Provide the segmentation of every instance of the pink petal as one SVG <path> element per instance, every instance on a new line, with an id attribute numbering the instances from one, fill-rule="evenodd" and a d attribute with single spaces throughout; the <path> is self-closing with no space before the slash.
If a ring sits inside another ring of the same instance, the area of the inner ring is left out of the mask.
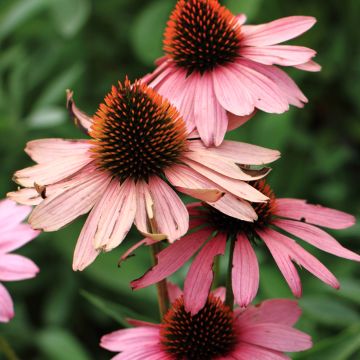
<path id="1" fill-rule="evenodd" d="M 0 322 L 4 323 L 9 321 L 14 317 L 14 313 L 13 302 L 10 295 L 4 286 L 0 283 Z"/>
<path id="2" fill-rule="evenodd" d="M 157 225 L 159 232 L 163 234 L 166 234 L 170 242 L 172 242 L 179 238 L 187 232 L 189 225 L 189 216 L 186 207 L 178 196 L 166 183 L 157 176 L 152 176 L 149 181 L 149 186 L 154 204 L 154 219 Z"/>
<path id="3" fill-rule="evenodd" d="M 222 302 L 225 302 L 226 292 L 226 288 L 224 287 L 220 287 L 218 288 L 213 291 L 212 292 L 213 296 L 220 298 Z"/>
<path id="4" fill-rule="evenodd" d="M 113 351 L 122 351 L 131 350 L 137 347 L 144 347 L 158 343 L 159 339 L 159 328 L 151 327 L 138 327 L 136 328 L 124 329 L 112 332 L 106 335 L 101 338 L 100 346 L 108 350 Z"/>
<path id="5" fill-rule="evenodd" d="M 5 231 L 16 229 L 21 222 L 28 216 L 32 209 L 31 207 L 27 206 L 21 206 L 17 205 L 14 201 L 7 199 L 0 201 L 0 227 L 2 232 L 7 232 Z"/>
<path id="6" fill-rule="evenodd" d="M 240 343 L 234 351 L 232 355 L 233 359 L 240 360 L 291 360 L 290 358 L 282 353 L 254 345 L 246 343 Z M 221 358 L 218 360 L 230 360 L 225 358 Z"/>
<path id="7" fill-rule="evenodd" d="M 143 288 L 160 281 L 171 275 L 187 262 L 198 250 L 205 242 L 211 234 L 212 230 L 205 228 L 206 229 L 199 230 L 193 233 L 186 235 L 157 254 L 157 264 L 142 277 L 136 280 L 131 282 L 131 286 L 135 289 Z"/>
<path id="8" fill-rule="evenodd" d="M 261 302 L 259 305 L 254 306 L 250 306 L 244 311 L 241 314 L 238 318 L 238 323 L 241 325 L 261 323 L 272 323 L 281 324 L 285 325 L 292 326 L 297 322 L 300 317 L 301 313 L 301 309 L 298 305 L 296 301 L 291 300 L 287 299 L 272 299 Z"/>
<path id="9" fill-rule="evenodd" d="M 225 194 L 222 198 L 214 203 L 206 202 L 211 206 L 223 213 L 234 218 L 241 220 L 252 222 L 258 218 L 256 213 L 252 207 L 249 203 L 230 194 Z"/>
<path id="10" fill-rule="evenodd" d="M 232 274 L 232 286 L 236 303 L 242 307 L 248 306 L 255 297 L 257 293 L 259 285 L 259 268 L 256 255 L 248 239 L 245 234 L 240 233 L 237 237 L 234 250 Z"/>
<path id="11" fill-rule="evenodd" d="M 180 191 L 191 196 L 204 201 L 210 201 L 215 202 L 223 196 L 224 192 L 217 188 L 215 184 L 193 170 L 190 167 L 180 164 L 171 167 L 165 170 L 165 175 L 169 182 L 174 186 Z"/>
<path id="12" fill-rule="evenodd" d="M 65 157 L 60 157 L 50 162 L 36 165 L 17 171 L 14 175 L 13 180 L 24 187 L 34 187 L 34 184 L 43 185 L 47 185 L 55 183 L 64 179 L 74 174 L 91 162 L 93 161 L 89 154 L 85 153 L 80 155 L 81 154 Z"/>
<path id="13" fill-rule="evenodd" d="M 164 70 L 168 68 L 171 61 L 167 56 L 162 56 L 164 57 L 158 58 L 155 62 L 156 66 L 157 66 L 155 70 L 151 73 L 147 74 L 143 77 L 141 78 L 141 82 L 143 82 L 147 84 L 151 83 L 156 77 L 163 73 Z M 152 86 L 153 87 L 156 85 Z"/>
<path id="14" fill-rule="evenodd" d="M 198 79 L 197 84 L 194 103 L 194 113 L 196 126 L 202 140 L 207 147 L 212 145 L 219 146 L 223 140 L 227 129 L 228 122 L 225 109 L 220 105 L 215 96 L 211 74 L 205 73 Z"/>
<path id="15" fill-rule="evenodd" d="M 249 120 L 255 115 L 256 111 L 256 108 L 251 114 L 244 116 L 237 116 L 229 112 L 227 113 L 228 121 L 228 127 L 227 131 L 230 131 L 236 129 L 241 126 Z"/>
<path id="16" fill-rule="evenodd" d="M 19 224 L 16 228 L 6 231 L 2 232 L 1 236 L 0 249 L 0 253 L 7 253 L 12 251 L 21 247 L 38 236 L 40 232 L 32 229 L 28 224 Z"/>
<path id="17" fill-rule="evenodd" d="M 276 199 L 276 215 L 279 216 L 296 220 L 301 220 L 316 225 L 334 229 L 342 229 L 350 227 L 354 225 L 356 221 L 354 216 L 341 211 L 317 205 L 308 204 L 305 200 L 286 198 Z"/>
<path id="18" fill-rule="evenodd" d="M 170 354 L 166 353 L 160 345 L 159 343 L 154 345 L 148 345 L 145 347 L 141 347 L 134 349 L 130 349 L 111 358 L 111 360 L 145 360 L 143 359 L 150 360 L 173 360 Z"/>
<path id="19" fill-rule="evenodd" d="M 279 245 L 276 237 L 274 237 L 274 231 L 271 231 L 271 229 L 266 229 L 262 230 L 257 230 L 258 234 L 265 243 L 272 255 L 279 268 L 290 288 L 295 297 L 301 297 L 302 293 L 302 289 L 301 282 L 299 275 L 294 265 L 291 261 L 288 251 Z M 276 234 L 281 235 L 279 234 L 275 232 Z"/>
<path id="20" fill-rule="evenodd" d="M 183 295 L 183 291 L 181 290 L 179 286 L 171 282 L 167 282 L 167 284 L 169 299 L 170 303 L 172 303 L 176 300 Z"/>
<path id="21" fill-rule="evenodd" d="M 68 140 L 57 138 L 51 138 L 47 139 L 44 139 L 29 141 L 26 145 L 25 151 L 35 162 L 40 163 L 47 163 L 53 161 L 55 161 L 59 158 L 65 158 L 72 157 L 75 155 L 83 155 L 90 149 L 91 145 L 88 140 Z"/>
<path id="22" fill-rule="evenodd" d="M 101 197 L 102 192 L 106 187 L 110 180 L 108 176 L 103 173 L 97 171 L 89 172 L 88 176 L 78 179 L 64 183 L 64 189 L 62 193 L 47 197 L 41 204 L 36 207 L 29 218 L 29 222 L 34 229 L 42 229 L 45 231 L 54 231 L 59 229 L 72 221 L 79 216 L 88 212 L 94 205 L 99 197 Z"/>
<path id="23" fill-rule="evenodd" d="M 239 82 L 240 81 L 247 87 L 252 96 L 254 105 L 259 109 L 269 113 L 282 113 L 288 110 L 289 106 L 285 96 L 279 89 L 278 85 L 273 81 L 262 73 L 256 70 L 252 63 L 257 64 L 248 60 L 240 59 L 233 65 Z"/>
<path id="24" fill-rule="evenodd" d="M 185 309 L 193 315 L 197 314 L 202 309 L 205 304 L 210 291 L 210 289 L 213 279 L 214 274 L 212 268 L 215 255 L 216 256 L 224 254 L 226 246 L 226 235 L 218 232 L 218 235 L 212 239 L 202 248 L 191 265 L 184 283 L 184 297 Z"/>
<path id="25" fill-rule="evenodd" d="M 275 65 L 289 66 L 300 65 L 308 62 L 312 58 L 317 54 L 314 50 L 304 47 L 300 46 L 284 45 L 270 45 L 272 46 L 252 47 L 245 47 L 241 49 L 241 55 L 255 62 L 267 65 Z"/>
<path id="26" fill-rule="evenodd" d="M 184 159 L 184 163 L 185 163 L 199 173 L 209 179 L 222 188 L 226 190 L 234 195 L 249 201 L 256 202 L 265 202 L 268 198 L 260 192 L 247 183 L 243 181 L 230 178 L 224 175 L 219 174 L 198 163 L 188 159 Z"/>
<path id="27" fill-rule="evenodd" d="M 43 199 L 39 193 L 35 188 L 21 188 L 19 190 L 7 193 L 7 197 L 11 200 L 23 205 L 39 205 L 43 200 Z"/>
<path id="28" fill-rule="evenodd" d="M 309 30 L 316 22 L 316 18 L 305 16 L 291 16 L 272 21 L 266 24 L 247 26 L 241 27 L 243 36 L 242 45 L 255 46 L 264 46 L 277 44 L 294 38 Z"/>
<path id="29" fill-rule="evenodd" d="M 226 66 L 219 66 L 212 72 L 213 84 L 216 97 L 223 108 L 232 113 L 239 116 L 250 115 L 254 110 L 254 105 L 251 94 L 248 89 L 238 78 L 234 73 L 233 65 L 228 65 Z"/>
<path id="30" fill-rule="evenodd" d="M 121 185 L 117 179 L 113 179 L 111 183 L 107 187 L 99 202 L 96 206 L 101 208 L 99 217 L 97 223 L 98 228 L 95 234 L 94 243 L 95 248 L 104 251 L 109 251 L 118 246 L 126 236 L 130 229 L 134 221 L 136 210 L 136 186 L 134 180 L 127 178 Z"/>
<path id="31" fill-rule="evenodd" d="M 127 260 L 128 257 L 135 255 L 133 252 L 143 245 L 148 245 L 146 246 L 152 245 L 159 242 L 150 238 L 144 238 L 144 239 L 136 243 L 132 246 L 126 250 L 126 252 L 122 255 L 121 256 L 119 261 L 118 262 L 118 266 L 120 266 L 123 261 Z"/>
<path id="32" fill-rule="evenodd" d="M 247 22 L 247 16 L 243 13 L 239 13 L 241 14 L 237 14 L 235 17 L 239 25 L 241 25 L 245 24 L 246 20 Z"/>
<path id="33" fill-rule="evenodd" d="M 28 279 L 32 278 L 39 272 L 39 268 L 29 259 L 17 254 L 2 254 L 0 257 L 0 281 L 14 281 Z"/>
<path id="34" fill-rule="evenodd" d="M 280 228 L 297 237 L 305 241 L 322 250 L 337 256 L 356 261 L 360 261 L 360 255 L 357 254 L 343 247 L 338 241 L 328 234 L 321 229 L 306 223 L 295 221 L 283 219 L 278 219 L 274 221 L 273 220 L 273 224 Z"/>
<path id="35" fill-rule="evenodd" d="M 190 141 L 190 150 L 195 151 L 205 150 L 209 153 L 212 153 L 218 156 L 234 161 L 235 163 L 247 165 L 263 165 L 272 162 L 276 160 L 281 156 L 279 151 L 266 148 L 254 145 L 241 142 L 225 140 L 219 147 L 212 147 L 206 149 L 202 143 L 198 140 Z"/>
<path id="36" fill-rule="evenodd" d="M 321 71 L 321 65 L 320 65 L 314 61 L 311 60 L 307 62 L 308 63 L 298 65 L 294 67 L 296 68 L 304 71 L 315 72 Z"/>
<path id="37" fill-rule="evenodd" d="M 67 90 L 67 107 L 69 111 L 70 115 L 73 119 L 76 125 L 86 134 L 88 134 L 90 130 L 93 123 L 93 119 L 89 116 L 77 108 L 73 99 L 73 91 L 69 90 Z"/>

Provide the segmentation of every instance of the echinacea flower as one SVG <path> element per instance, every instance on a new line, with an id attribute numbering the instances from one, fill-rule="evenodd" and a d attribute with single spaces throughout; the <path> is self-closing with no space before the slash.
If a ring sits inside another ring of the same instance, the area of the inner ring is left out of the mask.
<path id="1" fill-rule="evenodd" d="M 242 307 L 246 306 L 253 300 L 257 293 L 259 284 L 259 268 L 257 258 L 252 244 L 262 240 L 268 248 L 294 295 L 299 298 L 302 293 L 301 281 L 293 262 L 306 269 L 321 280 L 335 288 L 339 288 L 339 283 L 333 274 L 316 258 L 299 245 L 292 237 L 298 238 L 328 253 L 344 258 L 360 262 L 360 256 L 345 248 L 330 235 L 317 226 L 335 229 L 343 229 L 352 226 L 356 220 L 353 216 L 340 211 L 316 205 L 312 205 L 303 200 L 298 199 L 282 198 L 276 199 L 268 184 L 262 180 L 253 185 L 270 197 L 269 203 L 253 204 L 259 218 L 253 223 L 245 222 L 223 214 L 205 204 L 197 203 L 189 205 L 189 211 L 192 221 L 193 232 L 187 235 L 158 254 L 158 264 L 150 270 L 141 278 L 132 282 L 132 286 L 137 289 L 157 282 L 167 277 L 178 269 L 197 252 L 196 257 L 190 267 L 184 286 L 185 307 L 193 313 L 199 311 L 205 302 L 211 286 L 213 276 L 212 267 L 215 256 L 224 254 L 227 240 L 232 238 L 235 242 L 232 263 L 232 287 L 236 303 Z"/>
<path id="2" fill-rule="evenodd" d="M 268 172 L 267 168 L 257 171 L 249 170 L 247 165 L 260 165 L 274 161 L 279 157 L 279 152 L 243 143 L 228 141 L 216 149 L 205 148 L 200 140 L 192 139 L 186 130 L 185 124 L 175 108 L 152 89 L 139 82 L 132 84 L 127 79 L 124 84 L 112 88 L 94 117 L 88 117 L 76 107 L 69 92 L 68 107 L 80 126 L 92 139 L 82 140 L 44 139 L 29 142 L 25 150 L 38 165 L 15 172 L 14 180 L 25 188 L 7 195 L 20 203 L 37 205 L 28 221 L 34 228 L 49 231 L 56 231 L 81 215 L 91 211 L 82 230 L 75 249 L 73 266 L 74 270 L 81 270 L 94 261 L 100 251 L 110 251 L 121 243 L 134 222 L 140 232 L 157 239 L 168 239 L 171 243 L 186 233 L 188 229 L 188 211 L 176 192 L 169 186 L 166 180 L 178 190 L 202 200 L 233 216 L 249 221 L 256 219 L 257 215 L 248 202 L 264 202 L 268 198 L 245 181 L 261 178 Z"/>
<path id="3" fill-rule="evenodd" d="M 37 266 L 29 259 L 23 256 L 15 254 L 10 254 L 10 252 L 21 247 L 36 237 L 39 233 L 39 231 L 34 230 L 27 224 L 20 223 L 26 218 L 32 209 L 27 206 L 18 206 L 15 202 L 8 200 L 0 200 L 0 226 L 1 230 L 0 235 L 0 281 L 16 281 L 28 279 L 35 277 L 39 270 Z M 8 322 L 13 318 L 14 314 L 13 302 L 10 295 L 4 286 L 0 282 L 0 322 Z"/>
<path id="4" fill-rule="evenodd" d="M 190 131 L 196 126 L 202 140 L 208 146 L 221 144 L 228 127 L 228 121 L 239 126 L 251 117 L 242 117 L 251 114 L 256 108 L 269 113 L 282 113 L 288 110 L 290 104 L 302 108 L 307 99 L 291 78 L 275 65 L 290 66 L 309 71 L 320 71 L 320 66 L 311 60 L 317 54 L 314 50 L 300 46 L 278 44 L 294 38 L 309 30 L 317 22 L 313 17 L 301 16 L 294 16 L 283 18 L 262 25 L 243 25 L 246 19 L 244 15 L 235 16 L 216 0 L 179 0 L 168 22 L 164 37 L 164 50 L 166 55 L 157 61 L 158 68 L 153 72 L 142 79 L 172 102 L 177 107 L 184 118 Z"/>
<path id="5" fill-rule="evenodd" d="M 298 321 L 301 311 L 296 302 L 285 299 L 275 299 L 265 301 L 255 306 L 249 306 L 246 310 L 238 308 L 233 311 L 224 304 L 222 295 L 218 291 L 209 295 L 204 306 L 197 314 L 193 315 L 185 309 L 183 296 L 181 294 L 173 303 L 171 308 L 164 317 L 162 324 L 156 324 L 133 320 L 128 322 L 136 326 L 134 328 L 118 330 L 106 335 L 101 338 L 100 346 L 108 350 L 120 353 L 111 359 L 122 360 L 176 360 L 180 359 L 193 360 L 250 360 L 255 359 L 282 360 L 291 359 L 283 352 L 295 352 L 307 350 L 313 346 L 310 336 L 294 328 L 294 324 Z"/>

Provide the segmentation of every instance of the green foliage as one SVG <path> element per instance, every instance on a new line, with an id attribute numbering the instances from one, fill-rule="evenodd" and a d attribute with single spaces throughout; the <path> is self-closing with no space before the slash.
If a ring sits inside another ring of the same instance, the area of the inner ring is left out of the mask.
<path id="1" fill-rule="evenodd" d="M 65 90 L 71 87 L 80 106 L 92 114 L 112 84 L 128 75 L 132 80 L 152 70 L 154 58 L 161 56 L 162 36 L 166 19 L 176 0 L 105 0 L 0 0 L 0 152 L 1 158 L 0 191 L 1 197 L 17 187 L 11 181 L 13 171 L 32 164 L 22 150 L 29 139 L 52 137 L 77 138 L 82 136 L 68 118 L 65 107 Z M 360 141 L 360 35 L 358 30 L 360 7 L 359 0 L 349 0 L 346 5 L 338 1 L 228 0 L 222 2 L 235 12 L 246 12 L 250 22 L 259 23 L 294 14 L 314 15 L 320 20 L 314 29 L 295 42 L 317 49 L 323 72 L 316 74 L 295 71 L 291 73 L 310 100 L 304 109 L 294 109 L 281 116 L 259 114 L 240 129 L 232 132 L 229 138 L 280 149 L 283 155 L 273 166 L 270 180 L 277 195 L 303 198 L 360 215 L 360 173 L 358 148 Z M 20 251 L 40 265 L 41 272 L 36 279 L 8 285 L 15 299 L 16 317 L 10 324 L 0 326 L 0 332 L 20 359 L 63 360 L 107 359 L 111 355 L 97 346 L 101 335 L 126 325 L 124 317 L 140 314 L 140 318 L 158 321 L 154 287 L 133 293 L 129 286 L 130 280 L 138 277 L 151 265 L 147 249 L 141 249 L 118 269 L 117 263 L 122 252 L 140 236 L 134 231 L 130 233 L 126 243 L 117 250 L 99 257 L 96 262 L 82 273 L 71 272 L 72 251 L 84 220 L 80 219 L 59 232 L 44 234 Z M 345 260 L 337 260 L 332 256 L 317 252 L 317 256 L 339 276 L 342 286 L 340 291 L 331 290 L 302 270 L 304 297 L 301 301 L 305 313 L 298 326 L 313 336 L 315 348 L 293 358 L 311 360 L 350 360 L 360 358 L 359 316 L 360 300 L 359 267 Z M 269 254 L 260 244 L 257 251 L 262 255 L 260 300 L 269 297 L 292 296 Z M 358 225 L 351 229 L 333 233 L 346 246 L 359 252 L 360 229 Z M 183 271 L 175 275 L 176 280 L 183 280 Z"/>

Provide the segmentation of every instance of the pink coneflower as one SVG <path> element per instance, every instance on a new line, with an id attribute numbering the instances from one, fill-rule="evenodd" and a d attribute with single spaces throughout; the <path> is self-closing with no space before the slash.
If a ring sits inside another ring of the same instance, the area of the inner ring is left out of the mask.
<path id="1" fill-rule="evenodd" d="M 302 108 L 307 99 L 291 78 L 275 65 L 292 66 L 309 71 L 320 71 L 320 66 L 311 60 L 317 54 L 314 50 L 300 46 L 278 44 L 294 38 L 310 29 L 317 22 L 313 17 L 297 16 L 283 18 L 261 25 L 243 25 L 246 19 L 244 15 L 235 16 L 216 0 L 179 0 L 168 22 L 164 37 L 164 50 L 166 55 L 157 61 L 158 68 L 151 74 L 144 77 L 143 81 L 148 83 L 175 105 L 183 116 L 190 131 L 196 126 L 203 141 L 207 146 L 221 144 L 227 129 L 229 118 L 239 126 L 251 117 L 242 118 L 242 116 L 251 114 L 255 108 L 271 113 L 282 113 L 288 110 L 290 104 Z"/>
<path id="2" fill-rule="evenodd" d="M 216 360 L 244 360 L 259 359 L 280 360 L 291 359 L 283 352 L 295 352 L 307 350 L 312 347 L 311 337 L 293 327 L 301 315 L 301 310 L 293 300 L 281 299 L 267 300 L 256 306 L 250 306 L 245 310 L 237 308 L 233 311 L 223 303 L 223 299 L 215 293 L 209 295 L 204 306 L 197 314 L 193 315 L 185 309 L 183 296 L 178 297 L 173 303 L 171 308 L 165 316 L 161 324 L 155 324 L 136 321 L 130 321 L 136 328 L 124 329 L 115 331 L 102 337 L 100 345 L 107 350 L 120 353 L 112 359 L 119 359 L 174 360 Z"/>
<path id="3" fill-rule="evenodd" d="M 242 143 L 227 141 L 217 149 L 206 149 L 199 140 L 189 138 L 184 122 L 175 108 L 153 90 L 140 82 L 130 83 L 127 79 L 124 84 L 114 87 L 92 119 L 76 108 L 70 92 L 68 100 L 70 110 L 80 125 L 92 138 L 84 140 L 43 139 L 29 142 L 25 150 L 37 165 L 15 172 L 14 180 L 26 188 L 9 194 L 11 198 L 21 203 L 37 205 L 28 220 L 33 228 L 48 231 L 55 231 L 91 210 L 79 237 L 75 251 L 73 266 L 74 270 L 81 270 L 93 262 L 100 251 L 109 251 L 119 245 L 125 237 L 134 222 L 140 232 L 157 240 L 167 238 L 171 243 L 187 232 L 189 217 L 187 209 L 177 194 L 166 181 L 182 192 L 200 199 L 233 216 L 249 221 L 258 217 L 249 202 L 264 202 L 268 198 L 246 182 L 251 179 L 262 178 L 269 170 L 251 171 L 246 165 L 260 165 L 277 160 L 280 152 Z"/>
<path id="4" fill-rule="evenodd" d="M 27 224 L 20 223 L 27 217 L 31 210 L 29 206 L 18 206 L 15 202 L 8 200 L 0 200 L 0 226 L 1 230 L 0 235 L 0 281 L 17 281 L 32 278 L 38 273 L 39 269 L 31 260 L 20 255 L 10 254 L 10 252 L 19 248 L 36 237 L 40 232 L 33 229 Z M 10 295 L 4 286 L 0 282 L 0 322 L 8 322 L 13 318 L 14 314 L 13 302 Z"/>
<path id="5" fill-rule="evenodd" d="M 270 251 L 273 257 L 295 296 L 300 297 L 302 293 L 300 278 L 293 262 L 306 269 L 321 280 L 335 288 L 339 288 L 339 283 L 332 273 L 315 257 L 305 250 L 294 240 L 290 236 L 299 238 L 326 252 L 351 260 L 360 261 L 360 256 L 342 246 L 331 236 L 315 225 L 335 229 L 342 229 L 352 226 L 355 221 L 353 216 L 340 211 L 306 203 L 304 200 L 283 198 L 276 199 L 270 187 L 262 180 L 253 185 L 267 195 L 270 199 L 269 203 L 253 204 L 254 208 L 258 215 L 258 219 L 253 223 L 246 222 L 227 216 L 204 204 L 197 203 L 189 205 L 189 212 L 192 219 L 192 232 L 158 254 L 158 264 L 141 278 L 132 282 L 133 288 L 139 288 L 147 286 L 167 277 L 178 269 L 200 249 L 188 272 L 184 287 L 185 305 L 190 312 L 195 313 L 204 305 L 213 279 L 212 266 L 215 256 L 224 254 L 227 240 L 235 240 L 232 263 L 232 287 L 236 303 L 243 307 L 248 305 L 257 294 L 259 283 L 259 271 L 258 262 L 252 244 L 262 240 Z"/>

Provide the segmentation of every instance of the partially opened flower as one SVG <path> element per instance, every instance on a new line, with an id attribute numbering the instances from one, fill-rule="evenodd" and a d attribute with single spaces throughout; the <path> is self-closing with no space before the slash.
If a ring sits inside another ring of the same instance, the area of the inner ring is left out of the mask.
<path id="1" fill-rule="evenodd" d="M 27 217 L 31 210 L 29 206 L 18 206 L 15 202 L 8 200 L 2 200 L 0 203 L 0 226 L 1 230 L 0 235 L 0 281 L 18 281 L 32 278 L 38 273 L 39 269 L 31 260 L 20 255 L 10 254 L 10 252 L 21 247 L 36 237 L 39 233 L 39 231 L 34 230 L 27 224 L 20 223 Z M 11 297 L 5 287 L 0 282 L 0 322 L 7 322 L 13 318 L 14 314 L 14 309 Z"/>
<path id="2" fill-rule="evenodd" d="M 164 50 L 166 55 L 157 61 L 157 70 L 142 79 L 175 104 L 182 114 L 190 131 L 196 126 L 205 145 L 220 145 L 227 130 L 229 120 L 235 128 L 248 120 L 250 116 L 242 117 L 252 113 L 256 108 L 269 113 L 282 113 L 288 110 L 290 104 L 302 108 L 307 99 L 291 78 L 275 65 L 292 66 L 309 71 L 319 71 L 321 67 L 311 60 L 317 54 L 314 50 L 301 46 L 277 45 L 294 38 L 309 30 L 317 22 L 313 17 L 299 16 L 286 17 L 261 25 L 243 25 L 246 19 L 244 15 L 235 16 L 216 0 L 179 0 L 168 22 L 164 37 Z"/>
<path id="3" fill-rule="evenodd" d="M 193 315 L 185 309 L 183 296 L 178 297 L 173 303 L 171 308 L 165 316 L 161 324 L 155 324 L 138 321 L 130 321 L 137 327 L 115 331 L 102 337 L 100 345 L 104 348 L 119 353 L 113 359 L 133 360 L 137 359 L 156 360 L 176 360 L 180 359 L 193 360 L 231 360 L 235 359 L 242 360 L 263 359 L 280 360 L 291 359 L 283 352 L 295 352 L 307 350 L 312 347 L 311 337 L 293 327 L 301 315 L 301 310 L 294 301 L 283 299 L 277 299 L 265 301 L 258 305 L 249 307 L 245 310 L 239 309 L 232 310 L 223 303 L 223 299 L 215 293 L 207 297 L 205 305 L 197 314 Z"/>
<path id="4" fill-rule="evenodd" d="M 269 186 L 262 180 L 253 185 L 269 196 L 270 202 L 261 204 L 253 204 L 259 219 L 253 223 L 246 222 L 224 215 L 215 209 L 199 203 L 189 205 L 189 210 L 193 232 L 187 235 L 158 254 L 158 264 L 150 270 L 141 278 L 132 282 L 132 286 L 137 289 L 157 282 L 173 273 L 198 252 L 190 267 L 184 286 L 185 307 L 193 313 L 199 311 L 205 302 L 211 286 L 213 276 L 212 267 L 215 256 L 224 254 L 227 240 L 235 241 L 232 262 L 232 287 L 236 303 L 243 307 L 248 305 L 257 294 L 259 283 L 259 268 L 257 258 L 252 244 L 262 240 L 270 251 L 279 268 L 295 296 L 300 297 L 302 293 L 300 278 L 293 262 L 306 269 L 321 280 L 335 288 L 339 288 L 339 283 L 333 274 L 316 258 L 299 245 L 292 237 L 297 237 L 322 250 L 340 257 L 360 262 L 360 256 L 345 248 L 330 235 L 317 226 L 325 227 L 333 229 L 342 229 L 352 226 L 355 221 L 353 216 L 340 211 L 306 203 L 304 200 L 283 198 L 276 199 Z"/>
<path id="5" fill-rule="evenodd" d="M 200 140 L 192 139 L 186 130 L 185 124 L 176 109 L 166 100 L 145 85 L 138 82 L 131 84 L 127 79 L 124 84 L 114 86 L 93 118 L 88 117 L 74 105 L 71 92 L 68 99 L 70 111 L 91 139 L 81 140 L 46 139 L 29 142 L 25 150 L 37 165 L 15 172 L 14 180 L 25 188 L 7 195 L 20 203 L 37 205 L 28 220 L 35 229 L 55 231 L 91 210 L 79 237 L 75 251 L 73 269 L 82 270 L 93 261 L 101 250 L 109 251 L 121 243 L 134 222 L 140 232 L 157 240 L 166 238 L 171 242 L 185 234 L 188 229 L 188 211 L 177 194 L 166 181 L 182 192 L 200 199 L 225 212 L 244 220 L 252 221 L 258 217 L 249 202 L 263 202 L 268 198 L 245 181 L 262 178 L 270 169 L 254 171 L 240 165 L 260 165 L 277 160 L 280 152 L 242 143 L 228 141 L 216 149 L 205 148 Z"/>

